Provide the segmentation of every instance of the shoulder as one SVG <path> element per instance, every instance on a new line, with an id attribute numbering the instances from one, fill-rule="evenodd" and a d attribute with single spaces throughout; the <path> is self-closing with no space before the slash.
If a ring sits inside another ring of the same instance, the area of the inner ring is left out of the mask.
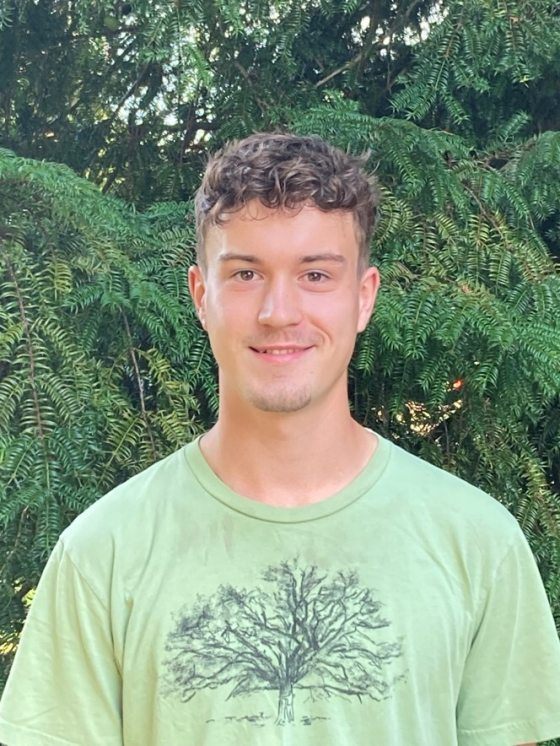
<path id="1" fill-rule="evenodd" d="M 458 511 L 463 518 L 484 516 L 488 519 L 501 524 L 512 526 L 516 524 L 515 519 L 497 499 L 465 480 L 410 453 L 394 443 L 389 443 L 390 452 L 385 477 L 394 483 L 395 489 L 401 492 L 403 498 L 426 508 Z"/>
<path id="2" fill-rule="evenodd" d="M 190 446 L 185 446 L 155 463 L 116 487 L 100 498 L 75 519 L 61 536 L 60 543 L 64 551 L 79 568 L 91 562 L 93 557 L 97 557 L 100 563 L 124 548 L 133 556 L 135 547 L 151 545 L 154 537 L 172 518 L 178 504 L 187 500 L 195 488 L 196 482 L 186 460 L 185 451 Z"/>
<path id="3" fill-rule="evenodd" d="M 411 516 L 418 526 L 429 527 L 441 536 L 448 535 L 452 540 L 465 542 L 472 548 L 480 547 L 487 554 L 490 548 L 498 561 L 514 543 L 525 540 L 515 517 L 494 497 L 455 475 L 407 452 L 395 444 L 389 443 L 390 453 L 384 475 L 385 489 L 390 490 L 397 505 Z"/>

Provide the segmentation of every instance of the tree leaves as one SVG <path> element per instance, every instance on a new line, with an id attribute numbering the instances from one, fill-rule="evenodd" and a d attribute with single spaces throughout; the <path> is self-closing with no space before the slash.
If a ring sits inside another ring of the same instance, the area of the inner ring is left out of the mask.
<path id="1" fill-rule="evenodd" d="M 192 258 L 192 235 L 184 219 L 184 208 L 177 204 L 164 213 L 162 231 L 156 212 L 143 217 L 101 193 L 64 167 L 35 163 L 4 154 L 0 156 L 0 223 L 7 226 L 0 240 L 0 554 L 8 558 L 0 573 L 0 641 L 22 625 L 21 608 L 16 589 L 22 577 L 33 586 L 56 539 L 71 519 L 110 487 L 191 439 L 198 432 L 196 387 L 187 380 L 191 350 L 201 334 L 192 323 L 193 314 L 186 301 L 186 270 Z M 165 251 L 161 252 L 161 235 L 170 240 Z"/>

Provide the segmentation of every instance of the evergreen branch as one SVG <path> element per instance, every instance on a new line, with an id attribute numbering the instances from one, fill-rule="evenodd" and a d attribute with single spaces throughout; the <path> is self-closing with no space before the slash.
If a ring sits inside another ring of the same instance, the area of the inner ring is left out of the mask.
<path id="1" fill-rule="evenodd" d="M 140 372 L 128 320 L 123 309 L 121 314 L 124 324 L 129 347 L 129 351 L 135 372 L 137 388 L 140 400 L 140 404 L 141 414 L 151 446 L 153 460 L 157 459 L 157 450 L 154 442 L 145 404 L 144 389 L 144 384 Z"/>
<path id="2" fill-rule="evenodd" d="M 117 103 L 111 115 L 104 123 L 105 128 L 107 133 L 106 138 L 109 132 L 123 107 L 144 81 L 146 76 L 149 71 L 151 63 L 149 61 L 142 69 L 136 79 L 131 84 L 125 93 L 121 97 Z M 86 172 L 91 167 L 99 151 L 104 145 L 104 143 L 97 148 L 95 148 L 88 161 L 85 167 Z"/>
<path id="3" fill-rule="evenodd" d="M 26 312 L 20 288 L 14 271 L 9 259 L 5 258 L 5 263 L 9 276 L 13 284 L 16 294 L 20 315 L 21 322 L 22 322 L 27 343 L 29 359 L 30 383 L 35 412 L 38 436 L 44 446 L 46 436 L 42 418 L 41 409 L 39 399 L 36 372 L 36 366 L 34 348 L 29 321 Z"/>
<path id="4" fill-rule="evenodd" d="M 29 509 L 26 505 L 23 509 L 20 514 L 17 532 L 11 548 L 7 554 L 4 562 L 0 568 L 0 578 L 4 578 L 10 563 L 14 555 L 16 555 L 20 547 L 23 532 L 23 528 L 29 514 Z M 28 583 L 29 584 L 24 584 L 29 590 L 32 585 Z"/>

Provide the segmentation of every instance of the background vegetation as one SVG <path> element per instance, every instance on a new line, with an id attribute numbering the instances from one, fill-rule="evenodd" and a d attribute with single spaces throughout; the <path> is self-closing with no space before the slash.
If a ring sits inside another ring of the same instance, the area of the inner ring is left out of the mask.
<path id="1" fill-rule="evenodd" d="M 374 322 L 361 337 L 353 363 L 350 395 L 356 418 L 493 493 L 516 514 L 536 553 L 558 623 L 560 619 L 560 149 L 558 92 L 560 72 L 560 14 L 554 2 L 513 0 L 413 1 L 393 0 L 137 0 L 133 2 L 98 0 L 0 0 L 0 371 L 0 657 L 6 669 L 32 591 L 54 541 L 73 516 L 110 487 L 175 448 L 212 422 L 216 409 L 213 363 L 186 296 L 185 272 L 194 255 L 190 201 L 208 154 L 232 137 L 276 127 L 319 134 L 352 151 L 367 150 L 384 192 L 383 216 L 371 253 L 383 273 L 384 287 Z"/>

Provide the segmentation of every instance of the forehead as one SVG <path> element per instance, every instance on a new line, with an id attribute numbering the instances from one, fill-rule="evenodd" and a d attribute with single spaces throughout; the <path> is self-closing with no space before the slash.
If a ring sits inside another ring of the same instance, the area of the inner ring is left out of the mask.
<path id="1" fill-rule="evenodd" d="M 349 260 L 357 260 L 359 251 L 359 241 L 354 218 L 351 212 L 339 210 L 324 211 L 312 205 L 303 205 L 293 209 L 269 208 L 256 201 L 252 201 L 242 209 L 226 216 L 223 224 L 209 227 L 204 240 L 204 251 L 208 262 L 218 258 L 221 253 L 234 251 L 254 254 L 261 258 L 288 257 L 329 252 L 343 253 Z"/>

